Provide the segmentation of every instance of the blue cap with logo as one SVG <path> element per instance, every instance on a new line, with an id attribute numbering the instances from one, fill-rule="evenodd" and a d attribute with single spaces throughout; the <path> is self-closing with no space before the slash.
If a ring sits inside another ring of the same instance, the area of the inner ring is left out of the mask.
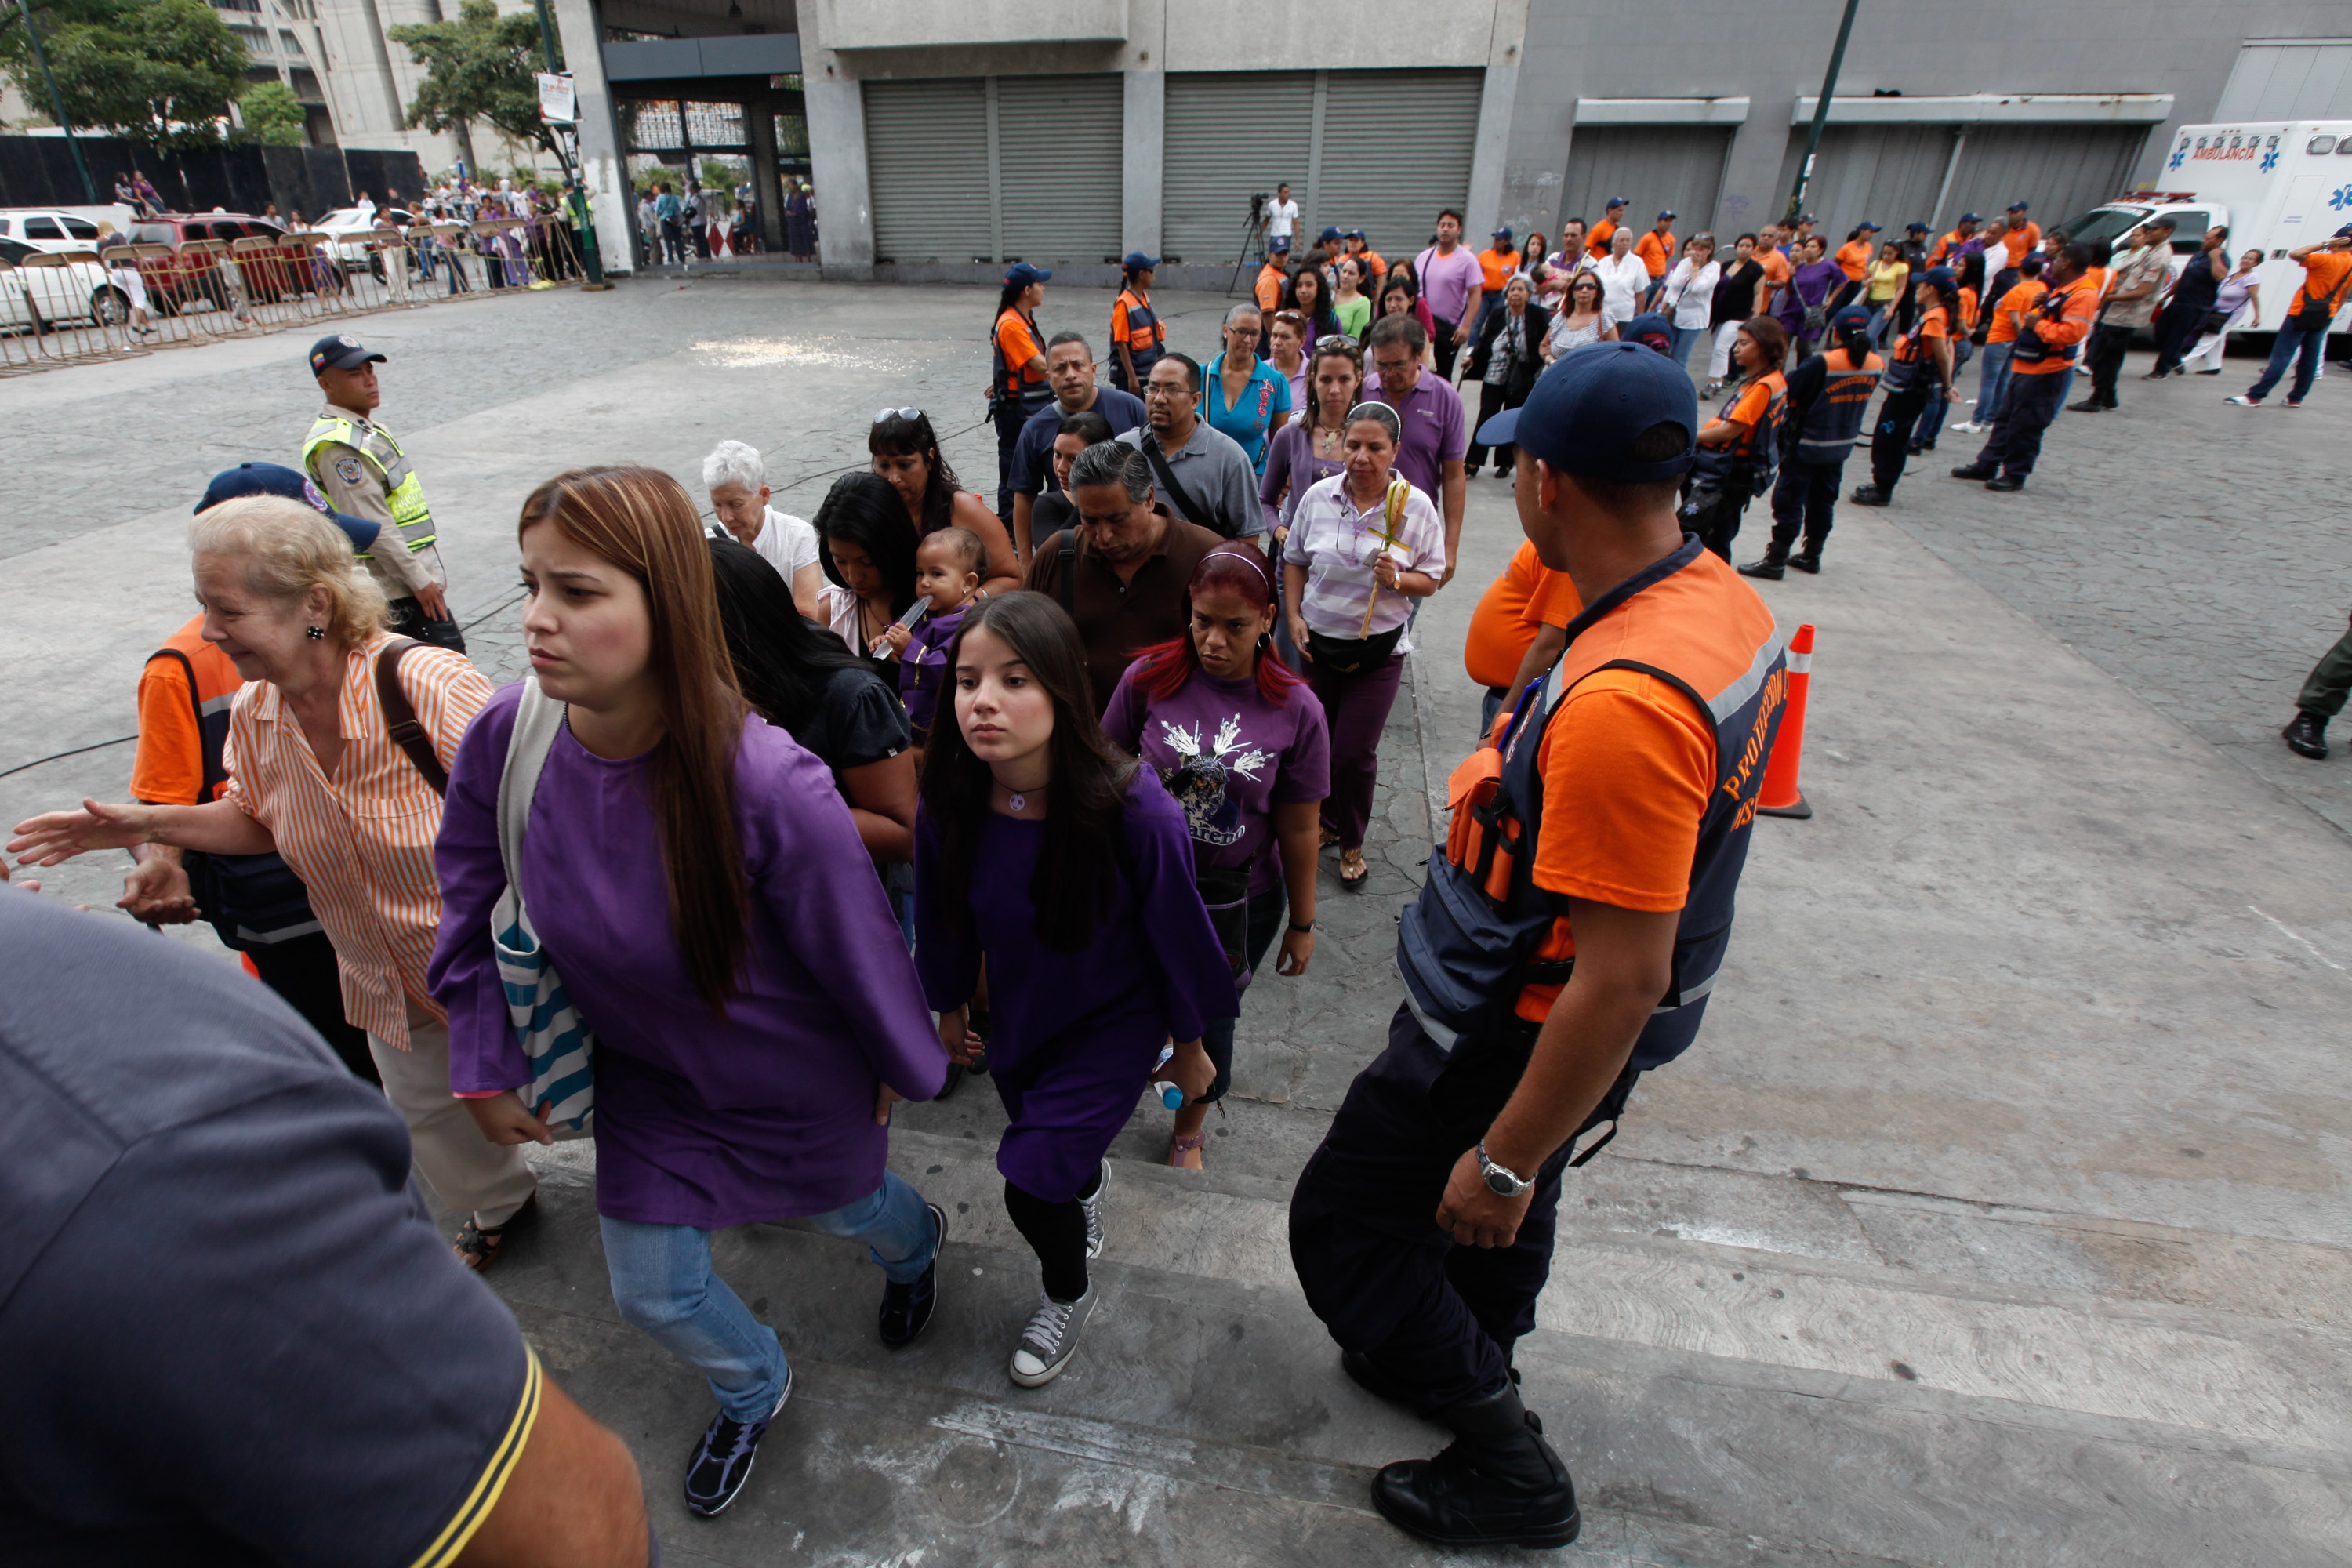
<path id="1" fill-rule="evenodd" d="M 1498 240 L 1507 242 L 1513 239 L 1514 236 L 1511 228 L 1507 226 L 1503 226 L 1493 231 L 1493 237 Z"/>
<path id="2" fill-rule="evenodd" d="M 1345 237 L 1336 226 L 1327 226 L 1318 236 L 1318 244 L 1343 240 Z"/>
<path id="3" fill-rule="evenodd" d="M 348 335 L 337 334 L 324 337 L 315 342 L 309 353 L 309 363 L 315 375 L 325 370 L 351 369 L 368 362 L 385 363 L 386 355 L 368 351 L 355 339 Z"/>
<path id="4" fill-rule="evenodd" d="M 1687 372 L 1670 359 L 1631 342 L 1604 342 L 1581 345 L 1564 355 L 1540 377 L 1523 405 L 1498 415 L 1477 429 L 1476 439 L 1487 447 L 1513 444 L 1562 473 L 1616 483 L 1641 483 L 1680 477 L 1693 466 L 1698 418 L 1696 392 Z M 1674 458 L 1654 462 L 1635 461 L 1628 455 L 1635 440 L 1661 423 L 1679 425 L 1685 433 L 1684 449 Z"/>
<path id="5" fill-rule="evenodd" d="M 2007 210 L 2013 213 L 2030 210 L 2030 205 L 2027 201 L 2021 199 L 2011 204 Z"/>
<path id="6" fill-rule="evenodd" d="M 334 510 L 308 475 L 278 464 L 248 462 L 214 475 L 194 510 L 197 514 L 229 500 L 253 495 L 272 495 L 313 506 L 352 539 L 354 552 L 368 550 L 381 531 L 379 523 Z"/>
<path id="7" fill-rule="evenodd" d="M 1051 270 L 1036 267 L 1024 261 L 1014 263 L 1009 268 L 1005 276 L 1006 283 L 1026 286 L 1049 280 L 1053 275 Z"/>
<path id="8" fill-rule="evenodd" d="M 1607 200 L 1605 205 L 1607 209 L 1615 209 L 1623 207 L 1629 205 L 1627 199 L 1622 196 L 1612 196 Z"/>
<path id="9" fill-rule="evenodd" d="M 1974 212 L 1966 212 L 1960 217 L 1959 222 L 1968 223 L 1982 222 L 1981 216 Z"/>

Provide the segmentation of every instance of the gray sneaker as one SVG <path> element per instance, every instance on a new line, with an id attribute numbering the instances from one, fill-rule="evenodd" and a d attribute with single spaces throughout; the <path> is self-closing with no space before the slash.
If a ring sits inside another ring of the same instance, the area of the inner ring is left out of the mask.
<path id="1" fill-rule="evenodd" d="M 1104 1230 L 1102 1217 L 1102 1204 L 1108 1189 L 1109 1171 L 1107 1162 L 1100 1167 L 1100 1175 L 1095 1193 L 1090 1196 L 1083 1196 L 1078 1200 L 1085 1216 L 1087 1234 L 1087 1254 L 1089 1259 L 1099 1258 L 1104 1242 Z"/>
<path id="2" fill-rule="evenodd" d="M 1091 1280 L 1085 1294 L 1075 1302 L 1062 1302 L 1044 1294 L 1012 1357 L 1009 1373 L 1014 1383 L 1024 1387 L 1039 1387 L 1057 1377 L 1074 1353 L 1087 1321 L 1097 1300 L 1097 1289 Z"/>

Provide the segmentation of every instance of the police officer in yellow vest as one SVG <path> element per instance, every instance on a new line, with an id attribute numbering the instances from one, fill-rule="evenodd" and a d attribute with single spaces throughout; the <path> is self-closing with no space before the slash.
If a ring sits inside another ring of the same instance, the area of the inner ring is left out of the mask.
<path id="1" fill-rule="evenodd" d="M 382 401 L 374 364 L 386 360 L 346 334 L 323 337 L 313 344 L 308 358 L 326 403 L 301 447 L 302 464 L 336 510 L 380 523 L 382 531 L 373 548 L 360 555 L 391 601 L 394 632 L 463 653 L 466 646 L 447 604 L 446 576 L 436 543 L 436 531 L 423 489 L 398 443 L 370 417 Z"/>

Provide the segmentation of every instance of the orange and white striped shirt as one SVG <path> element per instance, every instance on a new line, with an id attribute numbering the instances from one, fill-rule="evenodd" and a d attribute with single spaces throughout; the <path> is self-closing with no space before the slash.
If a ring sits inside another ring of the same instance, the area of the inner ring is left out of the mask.
<path id="1" fill-rule="evenodd" d="M 331 778 L 323 773 L 295 715 L 282 711 L 279 689 L 268 680 L 248 683 L 236 700 L 226 752 L 231 778 L 226 796 L 272 832 L 278 851 L 301 878 L 315 912 L 337 951 L 346 1019 L 395 1048 L 407 1049 L 412 1007 L 446 1019 L 425 985 L 442 909 L 434 854 L 443 801 L 389 736 L 375 685 L 375 657 L 392 638 L 383 634 L 348 656 L 338 705 L 344 750 Z M 401 682 L 445 769 L 452 768 L 464 733 L 495 689 L 462 655 L 428 645 L 409 650 L 400 668 Z"/>

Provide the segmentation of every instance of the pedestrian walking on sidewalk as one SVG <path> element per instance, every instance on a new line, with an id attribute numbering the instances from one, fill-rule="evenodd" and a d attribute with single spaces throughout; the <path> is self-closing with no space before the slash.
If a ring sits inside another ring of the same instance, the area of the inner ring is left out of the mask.
<path id="1" fill-rule="evenodd" d="M 1444 575 L 1447 555 L 1440 518 L 1427 493 L 1396 473 L 1401 425 L 1397 409 L 1385 403 L 1366 402 L 1349 411 L 1343 443 L 1346 470 L 1308 489 L 1296 508 L 1282 559 L 1292 635 L 1329 726 L 1332 782 L 1322 816 L 1322 842 L 1339 848 L 1341 885 L 1360 892 L 1370 873 L 1362 851 L 1376 793 L 1379 744 L 1412 645 L 1409 629 L 1412 602 L 1436 592 Z"/>
<path id="2" fill-rule="evenodd" d="M 2197 253 L 2185 264 L 2172 286 L 2155 323 L 2158 350 L 2156 362 L 2144 379 L 2156 380 L 2180 373 L 2182 358 L 2201 331 L 2206 317 L 2215 309 L 2221 288 L 2231 275 L 2227 246 L 2229 229 L 2219 225 L 2204 232 Z"/>
<path id="3" fill-rule="evenodd" d="M 352 563 L 352 538 L 309 504 L 256 494 L 207 509 L 189 529 L 196 594 L 205 611 L 205 633 L 247 679 L 230 712 L 228 788 L 220 798 L 189 805 L 89 805 L 22 822 L 9 850 L 45 865 L 94 849 L 163 845 L 215 855 L 278 854 L 295 869 L 341 963 L 346 1019 L 363 1031 L 386 1094 L 406 1121 L 417 1170 L 442 1204 L 465 1216 L 454 1247 L 469 1268 L 494 1265 L 510 1230 L 536 1217 L 535 1178 L 518 1150 L 487 1145 L 450 1091 L 450 1033 L 427 976 L 444 907 L 433 854 L 446 782 L 469 724 L 493 694 L 489 682 L 459 654 L 393 637 L 381 590 Z"/>
<path id="4" fill-rule="evenodd" d="M 822 761 L 747 710 L 732 679 L 698 510 L 676 479 L 652 469 L 576 469 L 542 483 L 525 502 L 519 531 L 531 676 L 493 697 L 456 762 L 437 848 L 446 900 L 431 984 L 453 1019 L 449 1084 L 490 1148 L 552 1139 L 524 1094 L 533 1077 L 511 1024 L 490 921 L 509 881 L 583 1024 L 593 1033 L 597 1210 L 614 1299 L 623 1316 L 705 1376 L 719 1407 L 688 1462 L 683 1490 L 690 1512 L 716 1515 L 738 1495 L 793 1377 L 776 1337 L 711 1268 L 710 1233 L 748 1223 L 808 1216 L 829 1234 L 863 1240 L 886 1278 L 878 1324 L 886 1346 L 909 1343 L 931 1320 L 944 1214 L 884 1167 L 891 1102 L 935 1095 L 947 1068 L 915 993 L 911 965 L 871 865 Z"/>
<path id="5" fill-rule="evenodd" d="M 1834 346 L 1802 360 L 1788 376 L 1785 447 L 1772 495 L 1773 527 L 1763 558 L 1737 568 L 1741 575 L 1780 581 L 1790 566 L 1812 574 L 1821 571 L 1821 552 L 1832 529 L 1843 470 L 1885 366 L 1871 346 L 1868 311 L 1857 303 L 1840 310 L 1825 325 Z M 1801 531 L 1803 547 L 1791 553 Z"/>
<path id="6" fill-rule="evenodd" d="M 1103 1251 L 1107 1152 L 1150 1080 L 1173 1081 L 1189 1100 L 1208 1092 L 1216 1072 L 1202 1044 L 1207 1024 L 1238 1010 L 1226 957 L 1196 889 L 1187 816 L 1152 773 L 1115 751 L 1097 722 L 1077 627 L 1048 595 L 1019 593 L 982 602 L 967 618 L 952 650 L 954 721 L 937 724 L 926 760 L 917 835 L 917 964 L 944 1045 L 959 1063 L 985 1062 L 1010 1120 L 996 1153 L 1009 1215 L 1042 1265 L 1041 1300 L 1010 1355 L 1010 1377 L 1024 1388 L 1050 1383 L 1069 1363 L 1097 1298 L 1087 1263 Z M 992 1025 L 984 1047 L 967 1032 L 967 1013 L 985 964 Z"/>
<path id="7" fill-rule="evenodd" d="M 1271 568 L 1253 544 L 1229 542 L 1203 556 L 1190 582 L 1191 625 L 1185 637 L 1142 651 L 1116 689 L 1102 721 L 1108 739 L 1151 767 L 1183 811 L 1192 841 L 1195 879 L 1238 990 L 1245 990 L 1280 931 L 1279 973 L 1304 974 L 1315 945 L 1319 811 L 1329 786 L 1329 742 L 1321 709 L 1305 682 L 1283 665 L 1271 637 L 1279 605 Z M 1206 1020 L 1202 1043 L 1216 1072 L 1209 1089 L 1176 1110 L 1168 1163 L 1180 1168 L 1201 1169 L 1207 1109 L 1223 1099 L 1232 1080 L 1234 1019 Z"/>
<path id="8" fill-rule="evenodd" d="M 1369 1391 L 1452 1428 L 1456 1440 L 1438 1456 L 1385 1466 L 1371 1487 L 1376 1509 L 1399 1528 L 1445 1545 L 1565 1546 L 1581 1529 L 1571 1476 L 1523 1401 L 1512 1360 L 1549 1272 L 1562 1180 L 1582 1133 L 1620 1119 L 1637 1078 L 1673 1060 L 1694 1042 L 1726 948 L 1763 771 L 1786 687 L 1780 631 L 1757 594 L 1684 531 L 1675 507 L 1699 417 L 1688 374 L 1633 344 L 1578 349 L 1544 377 L 1526 405 L 1480 430 L 1482 440 L 1518 446 L 1521 526 L 1549 567 L 1572 574 L 1584 601 L 1560 661 L 1455 776 L 1475 778 L 1479 809 L 1463 811 L 1400 925 L 1398 961 L 1407 991 L 1380 1057 L 1360 1075 L 1297 1183 L 1290 1209 L 1291 1256 L 1307 1301 L 1340 1347 L 1343 1371 Z"/>

